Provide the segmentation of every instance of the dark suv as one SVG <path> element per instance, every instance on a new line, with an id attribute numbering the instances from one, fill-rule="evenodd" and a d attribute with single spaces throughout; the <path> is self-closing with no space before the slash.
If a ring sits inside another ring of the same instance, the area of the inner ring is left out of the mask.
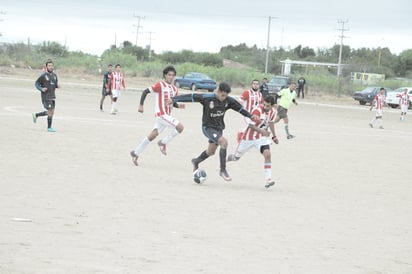
<path id="1" fill-rule="evenodd" d="M 364 105 L 367 103 L 371 104 L 379 91 L 381 87 L 368 87 L 364 89 L 365 90 L 355 92 L 352 97 L 356 100 L 362 105 Z M 386 97 L 386 93 L 391 91 L 391 89 L 387 88 L 385 88 L 385 95 Z"/>
<path id="2" fill-rule="evenodd" d="M 291 83 L 291 79 L 289 77 L 285 76 L 274 76 L 267 84 L 269 92 L 270 95 L 274 95 L 278 93 L 281 89 L 288 87 Z"/>

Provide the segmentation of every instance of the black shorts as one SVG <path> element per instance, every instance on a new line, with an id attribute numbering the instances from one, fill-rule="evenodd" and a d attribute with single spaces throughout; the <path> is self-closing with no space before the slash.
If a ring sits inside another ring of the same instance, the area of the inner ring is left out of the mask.
<path id="1" fill-rule="evenodd" d="M 277 109 L 277 115 L 282 119 L 287 117 L 287 112 L 288 110 L 280 106 L 278 106 Z"/>
<path id="2" fill-rule="evenodd" d="M 107 91 L 105 87 L 103 87 L 102 90 L 102 96 L 107 96 L 112 94 L 111 90 Z"/>
<path id="3" fill-rule="evenodd" d="M 52 100 L 45 100 L 42 102 L 45 109 L 48 110 L 54 110 L 55 108 L 55 101 L 54 99 Z"/>
<path id="4" fill-rule="evenodd" d="M 223 134 L 223 130 L 213 128 L 204 126 L 202 126 L 202 130 L 204 135 L 208 138 L 209 142 L 210 143 L 214 143 L 214 144 L 218 145 L 218 140 Z"/>

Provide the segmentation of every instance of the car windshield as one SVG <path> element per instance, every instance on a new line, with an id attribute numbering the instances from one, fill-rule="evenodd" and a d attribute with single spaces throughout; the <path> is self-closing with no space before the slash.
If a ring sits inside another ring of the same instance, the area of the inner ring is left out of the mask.
<path id="1" fill-rule="evenodd" d="M 366 89 L 362 90 L 362 93 L 369 93 L 373 92 L 375 88 L 373 87 L 367 87 L 369 88 L 364 88 Z"/>
<path id="2" fill-rule="evenodd" d="M 272 78 L 269 82 L 269 84 L 280 85 L 280 86 L 287 85 L 287 79 L 285 78 Z"/>
<path id="3" fill-rule="evenodd" d="M 193 78 L 198 78 L 204 80 L 211 80 L 211 78 L 205 74 L 197 73 L 195 74 L 193 74 Z"/>

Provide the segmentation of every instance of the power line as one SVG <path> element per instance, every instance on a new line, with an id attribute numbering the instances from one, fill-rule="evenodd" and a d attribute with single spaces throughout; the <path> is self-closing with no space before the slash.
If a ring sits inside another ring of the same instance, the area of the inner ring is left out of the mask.
<path id="1" fill-rule="evenodd" d="M 138 18 L 138 23 L 137 25 L 133 25 L 135 28 L 136 26 L 136 37 L 135 46 L 137 46 L 138 39 L 139 29 L 144 27 L 139 23 L 141 23 L 141 19 L 145 19 L 145 17 L 143 16 L 137 15 L 133 15 L 133 17 Z"/>

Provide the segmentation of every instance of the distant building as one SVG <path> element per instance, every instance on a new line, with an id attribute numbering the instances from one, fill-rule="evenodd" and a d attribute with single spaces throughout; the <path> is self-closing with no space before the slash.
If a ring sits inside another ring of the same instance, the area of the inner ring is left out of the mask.
<path id="1" fill-rule="evenodd" d="M 366 85 L 375 84 L 381 81 L 385 80 L 385 75 L 383 74 L 370 73 L 360 72 L 351 72 L 351 80 L 355 83 Z"/>

